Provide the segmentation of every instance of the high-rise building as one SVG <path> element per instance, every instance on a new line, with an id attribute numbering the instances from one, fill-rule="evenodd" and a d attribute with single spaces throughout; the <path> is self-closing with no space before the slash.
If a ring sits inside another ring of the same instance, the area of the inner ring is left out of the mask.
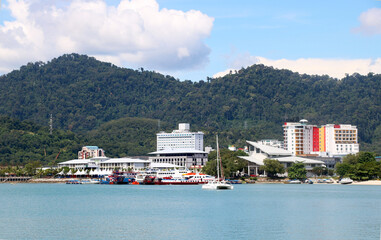
<path id="1" fill-rule="evenodd" d="M 190 127 L 189 123 L 179 123 L 179 129 L 171 132 L 173 133 L 167 133 L 163 132 L 157 133 L 157 152 L 148 153 L 155 156 L 149 157 L 149 160 L 154 163 L 172 164 L 178 166 L 189 168 L 200 168 L 205 165 L 208 160 L 208 153 L 203 150 L 203 140 L 204 132 L 190 132 Z"/>
<path id="2" fill-rule="evenodd" d="M 284 131 L 284 149 L 285 149 L 291 152 L 295 155 L 317 154 L 323 157 L 341 156 L 349 154 L 354 154 L 359 152 L 358 135 L 357 127 L 347 124 L 329 124 L 321 126 L 313 125 L 309 125 L 307 120 L 303 119 L 299 123 L 291 122 L 287 122 L 283 125 Z"/>
<path id="3" fill-rule="evenodd" d="M 163 132 L 157 133 L 157 151 L 168 149 L 190 149 L 203 151 L 203 140 L 204 132 L 190 132 L 190 127 L 189 123 L 179 123 L 179 130 L 173 130 L 172 133 L 167 133 Z"/>

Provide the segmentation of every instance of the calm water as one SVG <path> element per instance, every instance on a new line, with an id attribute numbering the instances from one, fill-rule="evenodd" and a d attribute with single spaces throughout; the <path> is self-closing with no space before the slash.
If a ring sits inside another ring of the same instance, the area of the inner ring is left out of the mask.
<path id="1" fill-rule="evenodd" d="M 381 186 L 306 185 L 291 185 L 273 184 L 235 185 L 234 191 L 209 191 L 201 190 L 201 186 L 180 186 L 86 185 L 44 184 L 0 184 L 0 239 L 286 239 L 299 240 L 312 239 L 379 240 L 381 220 Z"/>

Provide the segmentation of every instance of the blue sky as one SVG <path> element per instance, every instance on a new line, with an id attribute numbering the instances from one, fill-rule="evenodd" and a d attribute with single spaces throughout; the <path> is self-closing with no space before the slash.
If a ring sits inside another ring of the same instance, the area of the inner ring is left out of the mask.
<path id="1" fill-rule="evenodd" d="M 141 0 L 130 1 L 108 0 L 47 1 L 38 0 L 2 0 L 0 14 L 0 73 L 5 73 L 31 61 L 47 61 L 64 53 L 77 52 L 94 56 L 100 60 L 109 61 L 120 66 L 134 68 L 141 67 L 171 75 L 183 80 L 187 79 L 195 81 L 214 76 L 221 76 L 228 71 L 258 63 L 310 74 L 325 74 L 340 78 L 346 73 L 350 74 L 357 72 L 364 74 L 370 72 L 381 73 L 381 1 L 373 0 L 337 0 L 333 1 L 275 0 Z"/>

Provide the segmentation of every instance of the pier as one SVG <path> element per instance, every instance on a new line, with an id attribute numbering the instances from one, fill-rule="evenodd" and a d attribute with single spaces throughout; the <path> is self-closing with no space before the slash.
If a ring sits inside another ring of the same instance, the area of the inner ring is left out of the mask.
<path id="1" fill-rule="evenodd" d="M 0 177 L 0 183 L 13 182 L 27 182 L 33 178 L 31 177 Z"/>

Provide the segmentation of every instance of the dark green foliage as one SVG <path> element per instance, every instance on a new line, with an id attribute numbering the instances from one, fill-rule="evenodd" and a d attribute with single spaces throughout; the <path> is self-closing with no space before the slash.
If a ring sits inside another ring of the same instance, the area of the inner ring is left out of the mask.
<path id="1" fill-rule="evenodd" d="M 288 175 L 288 177 L 291 179 L 305 179 L 306 177 L 307 172 L 303 163 L 301 162 L 297 162 L 293 164 L 287 169 Z"/>
<path id="2" fill-rule="evenodd" d="M 101 62 L 91 57 L 77 54 L 66 54 L 47 63 L 30 63 L 16 71 L 0 77 L 0 114 L 21 120 L 29 120 L 44 126 L 48 126 L 49 114 L 53 114 L 55 128 L 68 130 L 85 135 L 98 136 L 95 130 L 106 131 L 103 127 L 106 122 L 127 117 L 158 119 L 168 124 L 168 130 L 176 129 L 179 122 L 187 122 L 191 124 L 192 130 L 205 132 L 205 145 L 214 146 L 214 137 L 217 132 L 220 136 L 220 143 L 223 148 L 232 143 L 242 148 L 247 140 L 257 140 L 261 138 L 275 138 L 282 139 L 282 125 L 284 121 L 297 121 L 304 117 L 314 124 L 339 123 L 349 123 L 357 126 L 362 150 L 381 153 L 381 75 L 375 74 L 362 75 L 354 74 L 339 80 L 323 76 L 315 76 L 303 75 L 286 70 L 279 70 L 261 65 L 254 65 L 224 77 L 201 82 L 181 81 L 155 72 L 120 68 L 108 63 Z M 113 156 L 144 154 L 152 150 L 152 139 L 132 141 L 127 137 L 128 142 L 112 142 L 116 139 L 112 136 L 108 139 L 101 137 L 100 143 L 108 145 L 97 144 Z M 121 151 L 109 150 L 114 144 L 119 146 L 128 145 Z M 9 154 L 9 145 L 0 149 L 0 154 Z M 31 153 L 30 159 L 39 159 Z M 64 140 L 60 145 L 67 145 Z M 137 133 L 127 133 L 132 136 Z"/>
<path id="3" fill-rule="evenodd" d="M 130 156 L 145 155 L 150 152 L 156 151 L 156 134 L 158 131 L 158 125 L 157 120 L 137 118 L 121 118 L 123 119 L 113 120 L 100 126 L 97 130 L 92 131 L 87 135 L 88 141 L 88 145 L 93 145 L 100 146 L 105 150 L 108 157 L 123 157 Z M 161 128 L 165 127 L 165 123 L 161 123 Z"/>
<path id="4" fill-rule="evenodd" d="M 373 153 L 367 152 L 360 152 L 355 155 L 348 155 L 343 158 L 343 163 L 337 163 L 335 167 L 336 169 L 336 173 L 341 177 L 349 177 L 354 180 L 369 180 L 377 178 L 381 176 L 381 163 L 376 161 Z"/>
<path id="5" fill-rule="evenodd" d="M 30 122 L 21 121 L 17 120 L 13 120 L 7 117 L 0 117 L 0 165 L 23 165 L 27 164 L 27 168 L 29 172 L 38 165 L 51 163 L 52 164 L 62 161 L 75 158 L 80 147 L 80 140 L 71 131 L 54 130 L 52 135 L 49 134 L 49 129 L 46 127 L 42 127 Z"/>
<path id="6" fill-rule="evenodd" d="M 260 167 L 262 171 L 265 171 L 268 177 L 272 178 L 276 177 L 278 173 L 282 175 L 285 171 L 284 165 L 282 164 L 277 160 L 273 159 L 264 159 L 264 165 Z"/>
<path id="7" fill-rule="evenodd" d="M 225 177 L 228 178 L 232 177 L 236 177 L 236 175 L 237 171 L 242 172 L 246 167 L 247 169 L 247 161 L 243 160 L 237 156 L 244 156 L 248 155 L 245 152 L 241 151 L 231 151 L 227 149 L 221 149 L 220 152 L 222 163 L 224 174 Z M 203 169 L 205 173 L 213 176 L 217 176 L 216 165 L 217 154 L 216 151 L 210 153 L 208 157 L 208 161 L 206 165 Z"/>
<path id="8" fill-rule="evenodd" d="M 316 166 L 318 167 L 314 167 L 312 170 L 312 173 L 316 175 L 316 176 L 327 175 L 328 173 L 328 172 L 327 168 L 319 166 Z"/>

